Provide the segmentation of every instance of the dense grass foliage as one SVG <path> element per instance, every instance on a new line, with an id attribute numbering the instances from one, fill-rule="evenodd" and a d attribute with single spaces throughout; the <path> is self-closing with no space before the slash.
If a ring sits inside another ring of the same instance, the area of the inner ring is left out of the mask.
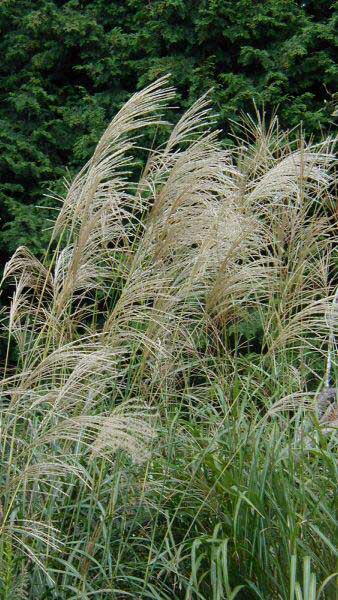
<path id="1" fill-rule="evenodd" d="M 108 124 L 110 118 L 133 92 L 168 72 L 172 73 L 179 91 L 175 104 L 185 109 L 203 93 L 213 86 L 212 101 L 218 113 L 218 125 L 227 128 L 230 117 L 237 119 L 240 110 L 253 112 L 253 100 L 270 112 L 277 107 L 282 125 L 290 128 L 302 121 L 308 135 L 329 131 L 333 120 L 337 76 L 336 53 L 337 3 L 326 0 L 249 0 L 38 0 L 1 0 L 0 5 L 0 180 L 1 226 L 0 241 L 1 269 L 18 244 L 28 245 L 41 258 L 48 237 L 44 232 L 50 212 L 35 207 L 41 204 L 41 193 L 51 187 L 60 193 L 62 179 L 68 166 L 73 175 L 92 154 L 97 140 Z"/>
<path id="2" fill-rule="evenodd" d="M 210 600 L 252 599 L 301 600 L 334 599 L 337 551 L 335 547 L 337 466 L 335 456 L 337 409 L 334 387 L 337 298 L 332 284 L 334 221 L 332 140 L 308 144 L 301 134 L 296 139 L 281 131 L 277 118 L 267 122 L 264 115 L 244 119 L 232 148 L 225 149 L 216 130 L 207 95 L 199 99 L 173 127 L 163 119 L 166 107 L 174 103 L 174 91 L 163 78 L 131 97 L 110 123 L 89 160 L 65 190 L 45 257 L 41 262 L 27 247 L 20 246 L 6 265 L 4 279 L 15 284 L 9 315 L 2 321 L 9 345 L 1 388 L 0 555 L 0 599 L 97 599 Z M 136 184 L 133 156 L 144 146 L 142 130 L 166 133 L 166 141 L 148 152 L 147 163 Z"/>

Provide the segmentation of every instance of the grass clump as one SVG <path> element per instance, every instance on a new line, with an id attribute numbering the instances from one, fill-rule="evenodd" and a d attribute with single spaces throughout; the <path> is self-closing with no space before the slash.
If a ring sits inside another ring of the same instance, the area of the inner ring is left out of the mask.
<path id="1" fill-rule="evenodd" d="M 90 161 L 67 187 L 43 264 L 21 246 L 6 266 L 4 278 L 14 280 L 15 287 L 6 327 L 8 348 L 1 390 L 1 598 L 128 598 L 229 600 L 233 598 L 334 598 L 336 549 L 334 545 L 336 464 L 334 453 L 337 415 L 333 388 L 336 310 L 333 269 L 334 224 L 331 195 L 334 161 L 330 139 L 314 146 L 280 131 L 276 118 L 268 126 L 260 116 L 256 122 L 245 119 L 232 149 L 223 150 L 205 95 L 170 130 L 166 144 L 150 152 L 145 168 L 135 184 L 132 153 L 139 148 L 142 128 L 169 128 L 161 113 L 174 94 L 164 77 L 130 99 L 105 131 Z M 11 363 L 11 347 L 17 349 L 17 365 Z M 298 580 L 303 565 L 303 584 Z"/>

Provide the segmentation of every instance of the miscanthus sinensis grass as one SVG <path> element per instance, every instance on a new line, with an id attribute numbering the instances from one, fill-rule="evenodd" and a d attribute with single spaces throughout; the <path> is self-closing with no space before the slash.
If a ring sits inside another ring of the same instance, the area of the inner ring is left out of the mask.
<path id="1" fill-rule="evenodd" d="M 316 417 L 317 389 L 333 383 L 336 321 L 332 248 L 335 235 L 332 197 L 334 160 L 331 139 L 315 145 L 280 131 L 277 120 L 244 119 L 232 148 L 224 149 L 214 125 L 207 95 L 198 100 L 173 127 L 164 121 L 163 112 L 175 95 L 164 77 L 135 95 L 121 109 L 102 136 L 90 161 L 67 187 L 43 263 L 21 246 L 6 266 L 4 279 L 14 282 L 13 300 L 4 326 L 9 343 L 1 388 L 1 509 L 0 532 L 1 561 L 0 598 L 174 598 L 216 600 L 235 598 L 334 598 L 334 569 L 335 483 L 334 436 Z M 132 156 L 142 145 L 142 129 L 156 127 L 169 131 L 166 143 L 148 153 L 148 161 L 136 183 Z M 11 362 L 12 347 L 18 354 L 15 369 Z"/>

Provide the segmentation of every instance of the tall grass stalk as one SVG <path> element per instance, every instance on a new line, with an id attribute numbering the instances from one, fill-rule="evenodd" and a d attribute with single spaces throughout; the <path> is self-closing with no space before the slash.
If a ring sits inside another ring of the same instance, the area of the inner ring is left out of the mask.
<path id="1" fill-rule="evenodd" d="M 334 372 L 336 306 L 332 275 L 335 228 L 331 195 L 334 160 L 331 139 L 315 145 L 280 130 L 276 117 L 269 123 L 259 114 L 256 121 L 245 117 L 232 148 L 224 150 L 205 94 L 171 127 L 162 114 L 175 95 L 166 76 L 135 95 L 121 108 L 99 141 L 92 158 L 67 187 L 44 260 L 40 262 L 27 248 L 19 247 L 6 266 L 4 280 L 14 282 L 13 300 L 4 327 L 9 342 L 1 387 L 0 551 L 1 555 L 0 597 L 5 600 L 17 598 L 128 598 L 229 600 L 234 598 L 295 599 L 334 598 L 335 548 L 334 544 L 336 472 L 334 422 L 316 418 L 318 392 Z M 142 145 L 140 137 L 144 128 L 169 130 L 167 142 L 149 153 L 145 168 L 136 181 L 133 155 Z M 296 566 L 304 563 L 303 589 L 296 578 Z"/>

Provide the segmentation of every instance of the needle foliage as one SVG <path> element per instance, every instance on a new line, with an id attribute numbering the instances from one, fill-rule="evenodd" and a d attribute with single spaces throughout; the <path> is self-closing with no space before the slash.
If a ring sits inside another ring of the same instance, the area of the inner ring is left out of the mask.
<path id="1" fill-rule="evenodd" d="M 170 71 L 179 91 L 175 101 L 182 112 L 212 87 L 212 101 L 218 113 L 218 125 L 228 131 L 228 119 L 238 118 L 240 110 L 252 112 L 252 100 L 270 112 L 278 106 L 281 125 L 290 129 L 302 121 L 307 134 L 320 137 L 322 129 L 326 135 L 331 127 L 336 103 L 337 3 L 327 0 L 267 0 L 261 1 L 235 0 L 46 0 L 0 0 L 0 190 L 1 224 L 0 243 L 1 267 L 20 243 L 28 246 L 41 257 L 48 237 L 45 232 L 47 219 L 52 217 L 54 212 L 37 208 L 41 203 L 41 192 L 52 188 L 60 193 L 62 178 L 70 168 L 71 178 L 91 156 L 97 140 L 107 126 L 111 117 L 136 89 L 140 89 Z"/>

